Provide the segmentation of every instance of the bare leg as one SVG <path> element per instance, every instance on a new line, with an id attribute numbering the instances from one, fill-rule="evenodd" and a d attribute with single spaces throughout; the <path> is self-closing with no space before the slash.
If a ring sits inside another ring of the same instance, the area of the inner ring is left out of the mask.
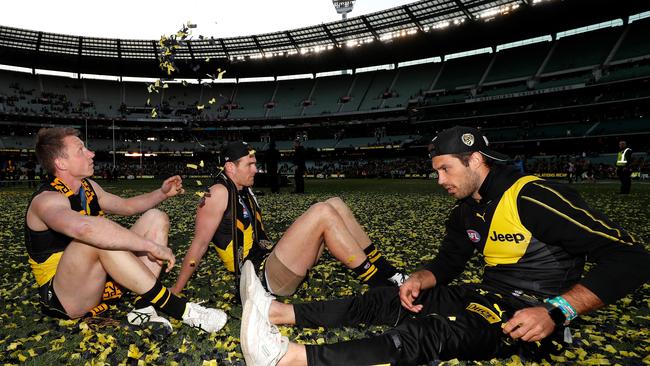
<path id="1" fill-rule="evenodd" d="M 143 294 L 154 286 L 156 278 L 146 265 L 131 252 L 125 251 L 112 251 L 102 250 L 89 245 L 73 241 L 65 250 L 59 263 L 53 285 L 56 293 L 61 303 L 70 317 L 74 318 L 82 316 L 99 303 L 101 299 L 107 274 L 123 286 L 138 294 Z"/>
<path id="2" fill-rule="evenodd" d="M 276 301 L 272 301 L 269 310 L 268 318 L 271 323 L 277 325 L 295 325 L 295 317 L 294 308 L 292 304 L 287 304 L 280 302 Z"/>
<path id="3" fill-rule="evenodd" d="M 352 235 L 355 239 L 356 243 L 360 246 L 361 249 L 364 249 L 370 245 L 371 241 L 364 229 L 361 226 L 350 209 L 344 201 L 338 197 L 334 197 L 324 201 L 333 207 L 342 218 L 347 228 Z"/>
<path id="4" fill-rule="evenodd" d="M 316 263 L 322 250 L 323 241 L 332 255 L 349 268 L 354 268 L 362 264 L 367 257 L 339 214 L 331 204 L 322 202 L 312 206 L 292 224 L 274 248 L 274 252 L 280 261 L 295 274 L 306 275 L 307 271 Z"/>
<path id="5" fill-rule="evenodd" d="M 73 318 L 82 316 L 101 301 L 107 274 L 121 285 L 138 294 L 142 294 L 153 288 L 162 266 L 142 253 L 139 257 L 134 253 L 126 251 L 112 251 L 102 250 L 89 245 L 73 241 L 65 250 L 57 269 L 53 285 L 58 298 L 69 316 Z M 153 240 L 160 244 L 167 245 L 167 234 L 169 227 L 169 222 L 166 214 L 159 210 L 152 209 L 148 211 L 139 218 L 131 229 L 137 233 Z"/>
<path id="6" fill-rule="evenodd" d="M 160 210 L 156 209 L 150 209 L 143 214 L 134 224 L 130 229 L 136 233 L 155 242 L 160 245 L 167 246 L 168 244 L 169 220 L 167 214 Z M 162 266 L 157 262 L 151 260 L 145 253 L 135 253 L 138 257 L 150 270 L 157 278 L 161 272 Z"/>
<path id="7" fill-rule="evenodd" d="M 291 342 L 290 341 L 287 351 L 280 361 L 278 362 L 277 366 L 300 365 L 307 365 L 307 361 L 306 352 L 305 346 Z"/>

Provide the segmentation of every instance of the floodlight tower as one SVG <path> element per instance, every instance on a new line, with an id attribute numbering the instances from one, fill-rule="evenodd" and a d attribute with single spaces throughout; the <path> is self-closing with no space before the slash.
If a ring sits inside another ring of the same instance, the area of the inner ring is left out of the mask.
<path id="1" fill-rule="evenodd" d="M 332 0 L 334 6 L 337 12 L 338 13 L 342 15 L 342 19 L 345 20 L 347 16 L 347 13 L 351 12 L 353 9 L 354 4 L 356 0 Z"/>

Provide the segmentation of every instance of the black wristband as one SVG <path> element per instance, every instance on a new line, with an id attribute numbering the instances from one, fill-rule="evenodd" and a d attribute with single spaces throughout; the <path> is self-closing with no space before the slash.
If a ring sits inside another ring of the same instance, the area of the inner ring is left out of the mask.
<path id="1" fill-rule="evenodd" d="M 547 310 L 549 315 L 557 327 L 558 326 L 563 326 L 566 322 L 566 317 L 565 315 L 560 308 L 553 305 L 549 303 L 544 303 L 543 305 Z"/>

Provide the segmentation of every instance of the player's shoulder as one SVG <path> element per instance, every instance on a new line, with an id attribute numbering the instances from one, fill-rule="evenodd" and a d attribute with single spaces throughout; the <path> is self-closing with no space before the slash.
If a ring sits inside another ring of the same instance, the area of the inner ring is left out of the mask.
<path id="1" fill-rule="evenodd" d="M 228 192 L 228 190 L 226 186 L 222 184 L 216 184 L 212 185 L 209 189 L 210 193 L 213 195 L 223 196 L 227 196 Z"/>
<path id="2" fill-rule="evenodd" d="M 69 205 L 69 202 L 67 198 L 59 192 L 55 191 L 44 190 L 33 197 L 30 203 L 30 209 L 35 209 L 44 208 L 62 205 Z"/>

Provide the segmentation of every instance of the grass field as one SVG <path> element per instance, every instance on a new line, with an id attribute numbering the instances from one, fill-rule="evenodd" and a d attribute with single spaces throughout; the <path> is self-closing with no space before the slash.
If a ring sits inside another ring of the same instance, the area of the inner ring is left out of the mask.
<path id="1" fill-rule="evenodd" d="M 122 364 L 243 365 L 238 335 L 242 308 L 234 300 L 234 278 L 224 270 L 212 250 L 186 288 L 186 296 L 193 300 L 205 300 L 209 306 L 223 308 L 231 319 L 223 330 L 214 334 L 207 334 L 174 322 L 175 332 L 162 340 L 149 329 L 132 328 L 127 324 L 125 315 L 130 309 L 131 294 L 110 309 L 105 318 L 61 321 L 40 314 L 34 279 L 29 271 L 23 240 L 23 216 L 30 193 L 25 187 L 2 187 L 0 191 L 0 240 L 2 244 L 0 274 L 0 364 L 52 365 L 57 364 Z M 313 203 L 335 195 L 341 196 L 351 207 L 373 240 L 394 263 L 411 271 L 435 255 L 444 231 L 444 221 L 453 201 L 429 180 L 347 180 L 343 181 L 307 181 L 307 194 L 259 195 L 259 200 L 264 212 L 266 225 L 273 239 L 278 239 L 293 220 Z M 650 286 L 646 284 L 633 294 L 610 306 L 575 321 L 574 345 L 558 356 L 548 360 L 547 364 L 634 365 L 650 365 Z M 650 239 L 650 185 L 634 183 L 632 195 L 617 196 L 618 184 L 575 184 L 591 205 L 622 225 L 649 247 Z M 363 290 L 350 273 L 326 254 L 311 273 L 311 277 L 289 301 L 315 300 L 346 296 Z M 187 194 L 165 201 L 160 207 L 171 217 L 170 243 L 180 263 L 193 234 L 193 219 L 198 197 L 194 192 L 200 189 L 194 181 L 186 181 Z M 358 326 L 344 329 L 311 329 L 281 328 L 290 339 L 304 343 L 318 343 L 340 341 L 380 332 L 382 328 Z M 106 190 L 125 196 L 135 195 L 156 188 L 159 182 L 102 183 Z M 461 280 L 474 282 L 480 278 L 481 264 L 478 258 L 470 263 Z M 482 362 L 491 365 L 518 365 L 521 361 L 516 357 Z M 162 279 L 164 284 L 171 285 L 178 273 L 178 266 Z M 112 218 L 124 225 L 130 225 L 135 218 Z M 454 359 L 444 364 L 459 364 Z"/>

